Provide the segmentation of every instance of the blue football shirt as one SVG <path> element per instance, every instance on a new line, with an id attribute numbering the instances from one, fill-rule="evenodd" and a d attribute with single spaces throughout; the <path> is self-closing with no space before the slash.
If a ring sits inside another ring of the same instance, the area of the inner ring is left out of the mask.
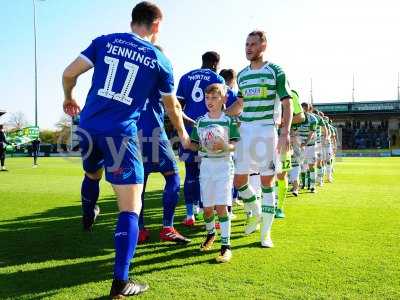
<path id="1" fill-rule="evenodd" d="M 138 120 L 137 125 L 138 131 L 141 131 L 141 136 L 146 137 L 155 137 L 161 140 L 168 140 L 168 137 L 165 131 L 164 125 L 165 113 L 164 106 L 161 100 L 161 95 L 158 93 L 151 97 L 154 97 L 154 99 L 146 100 L 145 104 Z"/>
<path id="2" fill-rule="evenodd" d="M 227 93 L 226 108 L 229 108 L 237 99 L 237 92 L 236 92 L 229 87 L 227 85 Z"/>
<path id="3" fill-rule="evenodd" d="M 177 98 L 183 102 L 184 106 L 184 113 L 189 117 L 195 120 L 201 116 L 205 115 L 208 111 L 205 104 L 205 90 L 208 85 L 215 83 L 220 83 L 225 84 L 224 78 L 213 71 L 209 69 L 197 69 L 183 75 L 180 80 L 177 91 Z M 190 134 L 191 128 L 187 128 Z"/>
<path id="4" fill-rule="evenodd" d="M 157 92 L 161 94 L 172 94 L 174 87 L 174 83 L 172 67 L 168 59 L 156 48 L 149 42 L 132 33 L 115 33 L 117 34 L 104 35 L 93 40 L 89 47 L 81 53 L 81 57 L 94 66 L 91 88 L 88 93 L 86 101 L 80 116 L 80 127 L 92 134 L 97 134 L 114 136 L 121 135 L 135 136 L 137 132 L 136 123 L 147 99 L 151 101 L 160 101 L 154 96 Z"/>

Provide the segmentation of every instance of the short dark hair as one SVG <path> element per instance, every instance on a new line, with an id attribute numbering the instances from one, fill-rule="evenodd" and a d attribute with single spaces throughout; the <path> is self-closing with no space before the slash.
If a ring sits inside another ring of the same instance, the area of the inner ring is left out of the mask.
<path id="1" fill-rule="evenodd" d="M 263 42 L 267 42 L 267 40 L 266 33 L 263 31 L 257 30 L 255 30 L 251 32 L 247 35 L 250 36 L 255 36 L 259 37 L 260 41 Z"/>
<path id="2" fill-rule="evenodd" d="M 307 111 L 309 110 L 310 106 L 308 103 L 304 102 L 302 103 L 301 104 L 302 108 Z"/>
<path id="3" fill-rule="evenodd" d="M 226 82 L 233 80 L 236 76 L 236 72 L 232 69 L 222 69 L 219 74 L 221 76 L 225 79 Z"/>
<path id="4" fill-rule="evenodd" d="M 133 8 L 132 13 L 132 19 L 131 23 L 134 24 L 140 25 L 144 25 L 149 28 L 150 28 L 153 23 L 158 19 L 162 19 L 162 12 L 160 8 L 156 5 L 152 3 L 147 1 L 144 1 L 139 3 Z"/>
<path id="5" fill-rule="evenodd" d="M 217 52 L 213 51 L 208 51 L 202 55 L 202 65 L 206 67 L 210 67 L 218 64 L 220 60 L 220 56 Z"/>

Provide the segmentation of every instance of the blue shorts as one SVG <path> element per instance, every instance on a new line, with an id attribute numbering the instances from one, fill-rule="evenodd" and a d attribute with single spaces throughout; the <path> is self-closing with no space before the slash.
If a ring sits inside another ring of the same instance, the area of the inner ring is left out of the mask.
<path id="1" fill-rule="evenodd" d="M 143 184 L 144 174 L 142 159 L 137 139 L 132 137 L 122 136 L 117 136 L 107 137 L 100 135 L 91 135 L 87 132 L 84 134 L 78 131 L 77 133 L 80 137 L 80 144 L 81 154 L 83 161 L 83 169 L 89 173 L 93 173 L 104 167 L 106 180 L 112 184 L 120 185 L 133 184 Z"/>
<path id="2" fill-rule="evenodd" d="M 142 153 L 144 170 L 145 174 L 157 172 L 163 173 L 170 172 L 178 173 L 179 171 L 173 150 L 171 145 L 168 140 L 157 140 L 153 142 L 148 141 L 142 143 Z"/>

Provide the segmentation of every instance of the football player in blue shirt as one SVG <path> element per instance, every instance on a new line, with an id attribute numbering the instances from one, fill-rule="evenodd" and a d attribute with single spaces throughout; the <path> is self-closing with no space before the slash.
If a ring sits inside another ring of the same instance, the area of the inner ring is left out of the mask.
<path id="1" fill-rule="evenodd" d="M 227 108 L 233 104 L 237 99 L 237 93 L 234 89 L 234 87 L 236 79 L 236 74 L 234 70 L 232 69 L 223 69 L 218 73 L 224 78 L 227 88 L 227 98 L 225 106 Z"/>
<path id="2" fill-rule="evenodd" d="M 159 235 L 161 240 L 179 243 L 187 243 L 191 241 L 179 233 L 173 226 L 175 209 L 179 199 L 180 185 L 180 181 L 179 170 L 172 147 L 165 130 L 164 123 L 165 110 L 162 102 L 161 95 L 157 92 L 154 96 L 157 100 L 147 100 L 137 123 L 139 139 L 141 143 L 144 171 L 144 185 L 142 195 L 142 209 L 139 218 L 139 230 L 138 243 L 144 243 L 150 238 L 150 231 L 144 225 L 144 199 L 147 180 L 150 173 L 159 172 L 164 176 L 165 184 L 162 201 L 163 205 L 163 228 Z M 161 51 L 161 47 L 155 46 Z"/>
<path id="3" fill-rule="evenodd" d="M 207 113 L 204 97 L 206 87 L 214 83 L 225 83 L 224 79 L 216 73 L 219 64 L 220 58 L 219 54 L 210 50 L 202 55 L 202 65 L 200 69 L 196 69 L 189 72 L 182 76 L 179 82 L 177 93 L 177 97 L 183 107 L 184 115 L 189 119 L 195 120 L 199 117 Z M 186 150 L 181 147 L 179 149 L 180 159 L 185 162 L 185 170 L 184 193 L 187 215 L 182 225 L 193 226 L 195 222 L 193 209 L 193 205 L 197 206 L 201 206 L 199 176 L 199 162 L 197 153 L 190 150 Z M 184 125 L 189 134 L 191 133 L 193 124 Z M 199 219 L 203 218 L 199 214 Z"/>
<path id="4" fill-rule="evenodd" d="M 137 138 L 137 121 L 147 99 L 156 100 L 152 97 L 158 90 L 162 96 L 165 107 L 171 121 L 177 130 L 184 148 L 191 142 L 183 124 L 181 107 L 173 93 L 174 84 L 172 68 L 167 58 L 152 44 L 156 41 L 162 16 L 160 8 L 150 2 L 141 2 L 132 9 L 131 32 L 104 35 L 94 39 L 88 48 L 66 68 L 63 74 L 64 101 L 63 106 L 65 113 L 74 116 L 81 111 L 72 93 L 78 77 L 90 69 L 94 68 L 91 88 L 88 93 L 85 105 L 80 115 L 80 125 L 79 130 L 81 137 L 80 145 L 85 175 L 81 188 L 84 229 L 91 229 L 95 216 L 94 210 L 99 194 L 99 183 L 104 167 L 106 180 L 111 183 L 117 197 L 119 212 L 115 233 L 115 251 L 114 276 L 110 292 L 111 298 L 116 299 L 138 294 L 147 290 L 149 285 L 131 281 L 128 277 L 130 262 L 134 255 L 138 237 L 138 218 L 141 208 L 141 194 L 143 186 L 143 166 Z"/>

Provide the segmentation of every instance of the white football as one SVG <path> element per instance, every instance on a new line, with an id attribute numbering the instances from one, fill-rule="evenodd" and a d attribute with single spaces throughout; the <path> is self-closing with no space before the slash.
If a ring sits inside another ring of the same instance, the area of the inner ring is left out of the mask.
<path id="1" fill-rule="evenodd" d="M 209 151 L 212 151 L 212 146 L 213 148 L 214 143 L 217 139 L 221 139 L 225 140 L 225 132 L 224 128 L 220 125 L 216 124 L 211 124 L 213 125 L 208 125 L 208 126 L 201 129 L 200 133 L 200 137 L 201 145 Z"/>

